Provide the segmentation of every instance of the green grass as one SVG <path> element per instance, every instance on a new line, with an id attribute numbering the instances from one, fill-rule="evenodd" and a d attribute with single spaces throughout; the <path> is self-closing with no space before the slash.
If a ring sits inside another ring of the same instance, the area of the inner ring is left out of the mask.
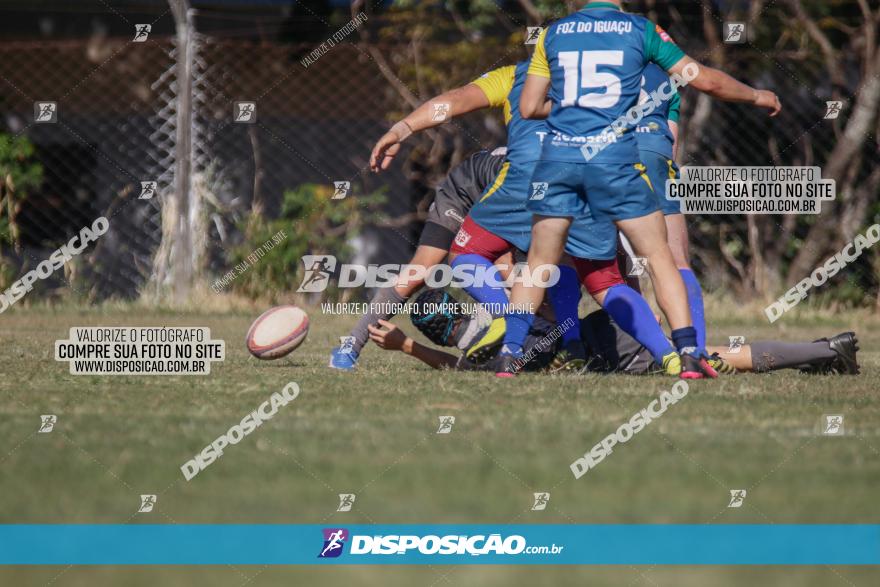
<path id="1" fill-rule="evenodd" d="M 719 344 L 731 333 L 753 339 L 778 337 L 804 341 L 855 327 L 861 337 L 863 374 L 855 378 L 806 376 L 795 372 L 739 376 L 692 384 L 688 396 L 581 479 L 575 481 L 567 466 L 674 382 L 661 377 L 527 375 L 503 382 L 483 374 L 436 372 L 403 355 L 368 347 L 357 375 L 328 371 L 327 353 L 353 319 L 323 317 L 314 309 L 308 341 L 290 357 L 262 363 L 248 356 L 242 341 L 252 316 L 150 312 L 142 309 L 64 310 L 15 308 L 0 318 L 0 523 L 747 523 L 880 523 L 876 500 L 880 479 L 880 335 L 875 321 L 835 318 L 807 321 L 784 320 L 782 328 L 724 317 L 715 324 Z M 872 569 L 835 568 L 481 568 L 202 568 L 53 568 L 0 569 L 0 585 L 226 585 L 355 584 L 378 585 L 753 585 L 875 585 L 880 574 Z M 228 357 L 206 377 L 73 377 L 53 356 L 53 341 L 66 337 L 71 325 L 171 325 L 210 326 L 213 338 L 226 339 Z M 191 481 L 186 483 L 178 467 L 291 380 L 303 388 L 300 397 Z M 823 413 L 844 413 L 847 435 L 839 438 L 817 436 L 816 429 Z M 140 493 L 159 494 L 154 513 L 136 515 Z M 55 432 L 36 435 L 40 414 L 58 414 Z M 530 512 L 534 491 L 552 492 L 547 511 Z M 743 508 L 727 509 L 729 489 L 749 489 Z M 357 493 L 354 510 L 337 514 L 338 493 Z M 451 435 L 434 434 L 443 414 L 457 417 Z"/>

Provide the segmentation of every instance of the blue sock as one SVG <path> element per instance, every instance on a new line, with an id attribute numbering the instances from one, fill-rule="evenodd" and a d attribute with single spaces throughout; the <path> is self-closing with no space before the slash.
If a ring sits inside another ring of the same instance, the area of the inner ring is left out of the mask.
<path id="1" fill-rule="evenodd" d="M 491 279 L 488 275 L 489 271 L 498 272 L 493 263 L 481 255 L 469 253 L 457 256 L 451 263 L 453 269 L 464 264 L 470 264 L 474 266 L 468 273 L 473 276 L 476 271 L 476 267 L 485 267 L 487 277 L 480 286 L 472 285 L 463 289 L 479 303 L 486 305 L 486 309 L 495 317 L 501 316 L 506 308 L 508 301 L 504 288 L 490 283 Z M 501 275 L 496 275 L 497 281 L 502 281 Z"/>
<path id="2" fill-rule="evenodd" d="M 619 284 L 608 289 L 602 306 L 617 324 L 628 334 L 634 338 L 646 348 L 652 355 L 657 364 L 662 364 L 663 357 L 675 350 L 660 327 L 646 300 L 637 292 L 627 285 Z"/>
<path id="3" fill-rule="evenodd" d="M 534 314 L 522 311 L 512 310 L 504 314 L 506 327 L 501 354 L 507 354 L 518 358 L 522 356 L 524 343 L 534 320 Z"/>
<path id="4" fill-rule="evenodd" d="M 697 334 L 696 329 L 692 326 L 677 329 L 672 331 L 671 335 L 676 348 L 681 355 L 685 353 L 694 355 L 698 354 L 697 339 Z"/>
<path id="5" fill-rule="evenodd" d="M 689 269 L 681 269 L 680 272 L 686 287 L 687 294 L 689 305 L 691 310 L 693 327 L 696 329 L 696 344 L 699 349 L 705 349 L 706 341 L 706 334 L 705 317 L 702 292 L 701 287 L 694 273 Z"/>
<path id="6" fill-rule="evenodd" d="M 581 296 L 580 284 L 576 270 L 568 266 L 559 266 L 560 277 L 558 282 L 549 289 L 549 296 L 556 318 L 557 325 L 565 328 L 562 333 L 562 341 L 565 346 L 570 342 L 580 340 L 580 327 L 578 315 L 578 306 Z"/>

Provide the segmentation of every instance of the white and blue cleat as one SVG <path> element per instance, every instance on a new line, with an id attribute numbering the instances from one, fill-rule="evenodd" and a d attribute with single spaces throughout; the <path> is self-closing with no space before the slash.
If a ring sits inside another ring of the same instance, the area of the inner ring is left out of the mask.
<path id="1" fill-rule="evenodd" d="M 339 346 L 332 349 L 329 363 L 329 367 L 335 369 L 345 371 L 354 371 L 357 365 L 358 353 L 350 348 L 346 348 Z"/>

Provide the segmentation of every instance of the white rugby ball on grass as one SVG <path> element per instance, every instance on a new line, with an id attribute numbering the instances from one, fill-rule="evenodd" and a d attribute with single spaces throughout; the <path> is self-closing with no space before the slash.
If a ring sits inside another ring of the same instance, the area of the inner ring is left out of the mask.
<path id="1" fill-rule="evenodd" d="M 246 337 L 247 348 L 252 355 L 260 359 L 266 360 L 277 359 L 290 353 L 303 343 L 308 333 L 309 327 L 309 320 L 307 314 L 297 306 L 287 305 L 271 308 L 258 317 L 250 327 Z"/>

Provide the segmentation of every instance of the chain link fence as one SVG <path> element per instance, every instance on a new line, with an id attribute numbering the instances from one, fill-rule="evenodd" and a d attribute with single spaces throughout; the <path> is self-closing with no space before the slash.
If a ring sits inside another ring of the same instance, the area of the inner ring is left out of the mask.
<path id="1" fill-rule="evenodd" d="M 470 78 L 424 81 L 413 71 L 413 44 L 368 41 L 355 33 L 307 66 L 302 62 L 316 47 L 315 43 L 243 40 L 199 31 L 195 27 L 182 37 L 152 33 L 144 43 L 118 38 L 0 42 L 0 74 L 3 132 L 32 141 L 44 173 L 42 182 L 6 210 L 14 226 L 15 246 L 3 250 L 6 287 L 100 215 L 110 219 L 110 231 L 92 248 L 39 286 L 44 296 L 69 292 L 90 302 L 162 292 L 173 278 L 171 264 L 189 264 L 196 283 L 207 284 L 235 264 L 230 251 L 247 244 L 247 224 L 255 218 L 283 218 L 286 192 L 307 184 L 332 188 L 335 182 L 351 182 L 350 199 L 382 191 L 386 200 L 380 214 L 362 228 L 353 254 L 362 262 L 401 262 L 415 245 L 432 186 L 457 161 L 476 149 L 496 147 L 506 139 L 496 112 L 466 117 L 412 142 L 390 172 L 377 177 L 366 172 L 370 148 L 393 119 L 439 90 L 466 83 Z M 819 56 L 783 51 L 764 53 L 764 44 L 730 47 L 709 35 L 693 36 L 694 29 L 722 28 L 720 19 L 695 12 L 672 23 L 669 30 L 691 55 L 779 92 L 786 108 L 782 124 L 768 124 L 761 113 L 741 106 L 716 104 L 687 91 L 684 102 L 680 162 L 704 165 L 825 165 L 843 133 L 843 121 L 823 121 L 826 98 L 850 99 L 858 81 L 858 64 L 841 61 L 845 84 L 836 83 Z M 793 217 L 716 217 L 691 220 L 696 262 L 716 288 L 749 282 L 752 292 L 780 284 L 756 286 L 762 269 L 742 250 L 771 246 L 774 231 L 803 243 L 811 224 Z M 524 46 L 487 45 L 465 66 L 470 75 L 527 57 Z M 853 186 L 875 186 L 869 140 L 856 154 L 866 161 L 851 171 Z M 177 46 L 182 38 L 188 44 L 190 97 L 181 103 L 180 57 Z M 191 170 L 185 208 L 174 199 L 181 156 L 186 158 Z M 57 122 L 34 122 L 34 102 L 56 102 Z M 256 118 L 237 122 L 236 103 L 253 103 Z M 434 43 L 419 47 L 422 57 L 443 53 L 445 45 Z M 179 121 L 190 121 L 190 144 L 180 145 Z M 142 200 L 142 182 L 155 182 L 156 196 Z M 290 291 L 299 268 L 293 261 L 288 268 Z M 180 230 L 188 232 L 187 250 L 180 250 Z M 374 17 L 369 24 L 372 30 L 383 30 Z M 181 117 L 180 104 L 187 104 L 187 116 Z M 757 71 L 755 63 L 773 64 Z"/>

